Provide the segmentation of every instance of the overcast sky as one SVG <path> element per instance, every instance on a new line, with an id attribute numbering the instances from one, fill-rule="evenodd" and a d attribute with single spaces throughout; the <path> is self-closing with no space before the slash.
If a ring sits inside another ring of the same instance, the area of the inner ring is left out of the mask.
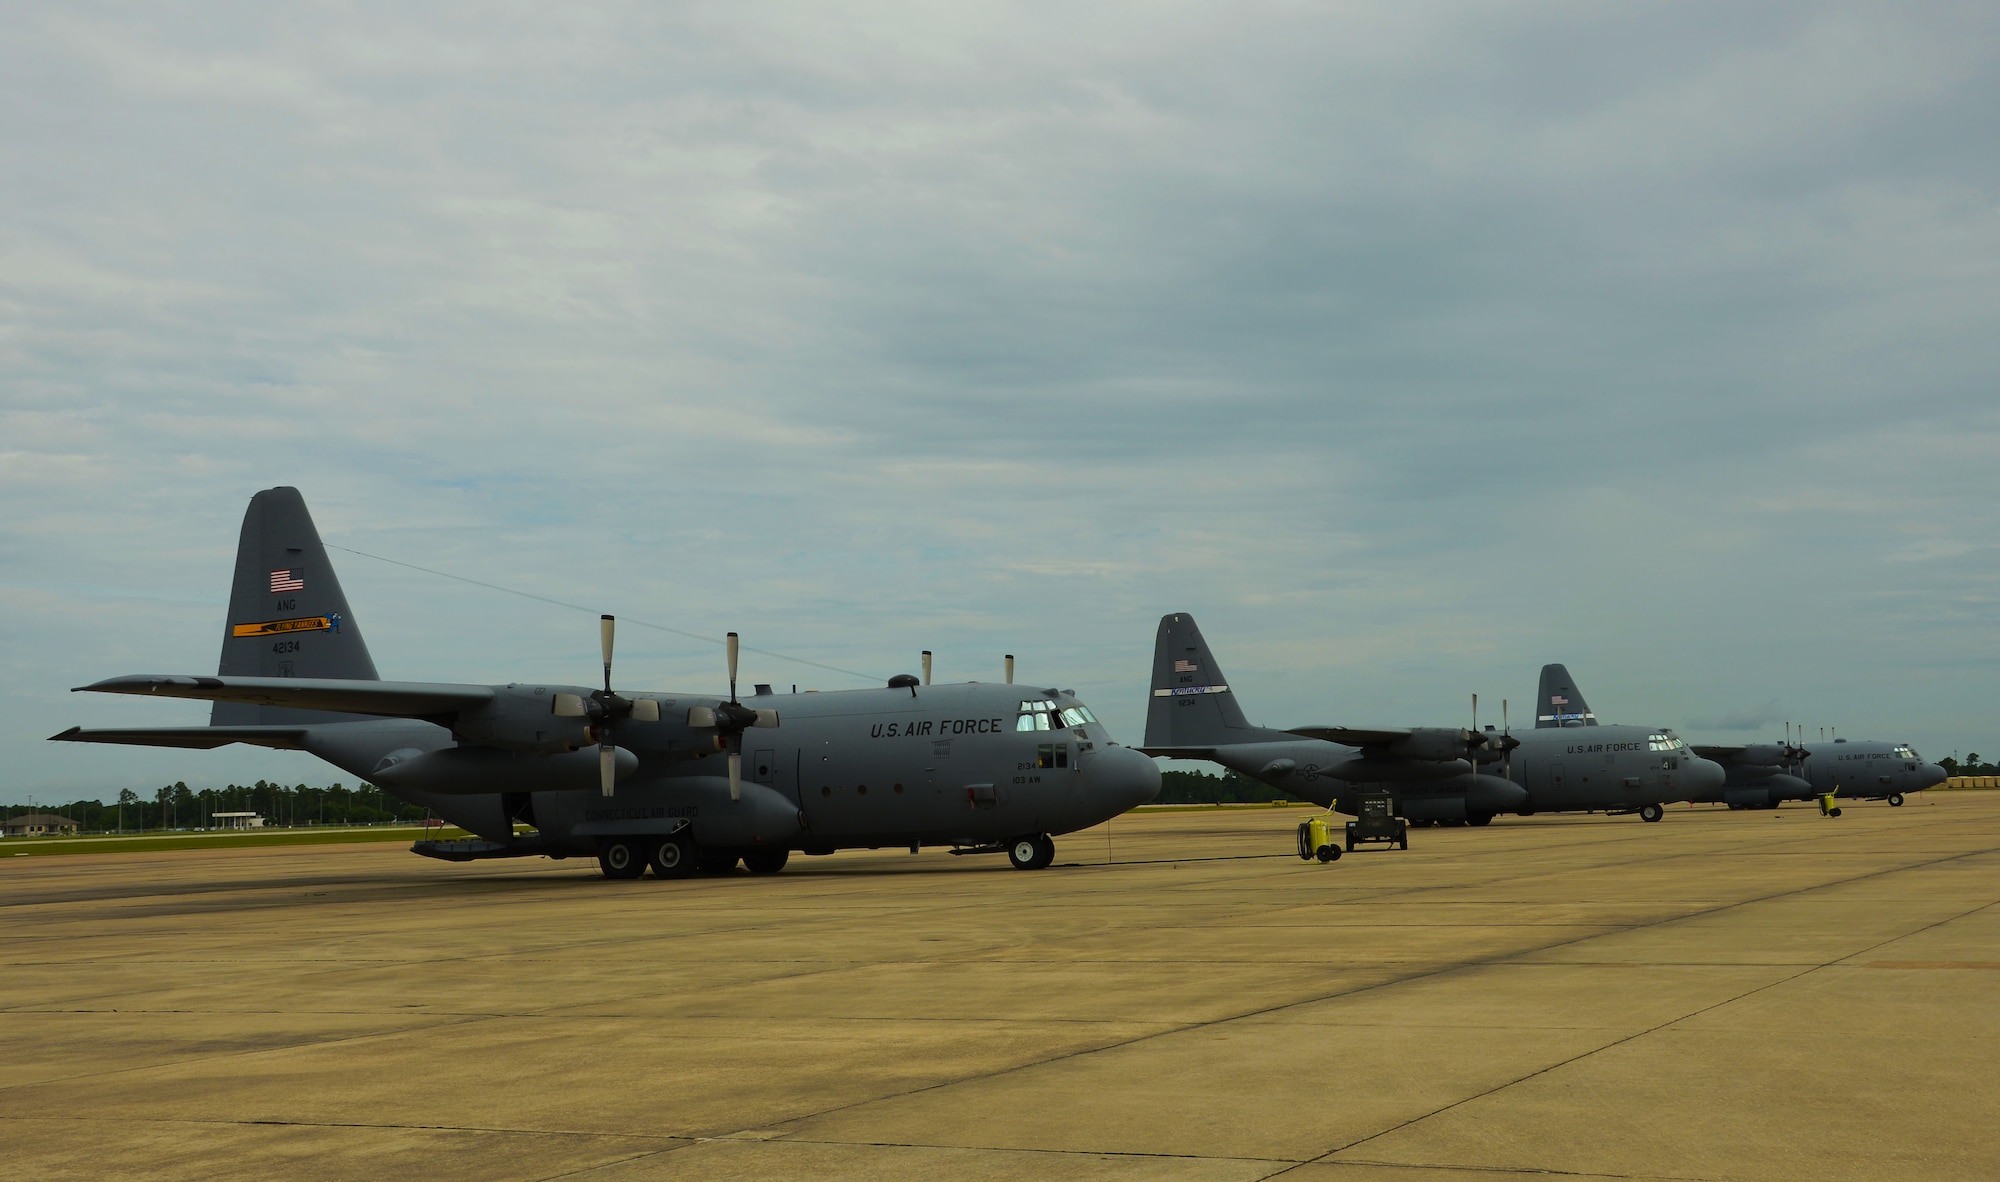
<path id="1" fill-rule="evenodd" d="M 1543 661 L 1566 661 L 1597 714 L 1721 742 L 1780 736 L 1785 718 L 1949 752 L 2000 750 L 2000 476 L 2000 10 L 1989 4 L 1058 4 L 983 10 L 963 5 L 111 5 L 10 4 L 0 68 L 0 800 L 272 778 L 325 784 L 342 774 L 297 753 L 82 748 L 43 740 L 68 725 L 199 724 L 206 706 L 69 694 L 68 687 L 118 673 L 214 670 L 240 514 L 258 488 L 298 485 L 329 542 L 393 559 L 883 677 L 937 650 L 939 679 L 998 678 L 1002 652 L 1019 653 L 1023 681 L 1077 688 L 1123 741 L 1139 741 L 1154 627 L 1163 611 L 1194 612 L 1255 722 L 1446 726 L 1507 696 L 1523 715 Z M 591 616 L 336 551 L 333 555 L 385 678 L 592 681 L 598 660 Z M 617 679 L 627 687 L 722 690 L 720 646 L 625 627 Z M 751 655 L 744 679 L 835 690 L 868 681 Z"/>

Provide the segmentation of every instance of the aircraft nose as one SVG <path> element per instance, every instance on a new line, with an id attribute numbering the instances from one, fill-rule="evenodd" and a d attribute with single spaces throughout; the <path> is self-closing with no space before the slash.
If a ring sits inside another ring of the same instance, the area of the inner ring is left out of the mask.
<path id="1" fill-rule="evenodd" d="M 1152 758 L 1130 748 L 1111 746 L 1097 753 L 1082 771 L 1087 791 L 1092 800 L 1121 812 L 1157 798 L 1161 783 L 1161 772 Z"/>
<path id="2" fill-rule="evenodd" d="M 1939 764 L 1924 764 L 1923 769 L 1923 774 L 1926 781 L 1925 788 L 1944 784 L 1949 777 L 1948 771 Z"/>
<path id="3" fill-rule="evenodd" d="M 1721 788 L 1727 778 L 1727 773 L 1721 764 L 1710 760 L 1697 758 L 1689 765 L 1686 786 L 1692 796 L 1705 795 Z"/>

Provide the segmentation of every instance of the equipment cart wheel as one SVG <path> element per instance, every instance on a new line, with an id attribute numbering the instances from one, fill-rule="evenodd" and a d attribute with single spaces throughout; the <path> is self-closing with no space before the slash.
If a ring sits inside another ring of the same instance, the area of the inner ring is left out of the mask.
<path id="1" fill-rule="evenodd" d="M 1409 848 L 1408 835 L 1408 829 L 1406 823 L 1400 823 L 1397 838 L 1398 848 L 1406 852 Z"/>
<path id="2" fill-rule="evenodd" d="M 1664 809 L 1660 804 L 1648 804 L 1641 807 L 1639 814 L 1643 821 L 1650 823 L 1658 822 L 1663 819 Z"/>
<path id="3" fill-rule="evenodd" d="M 647 862 L 639 844 L 631 839 L 616 838 L 608 841 L 600 848 L 598 858 L 603 876 L 608 879 L 636 879 L 644 874 Z"/>
<path id="4" fill-rule="evenodd" d="M 1892 807 L 1901 807 L 1904 803 L 1904 796 L 1900 793 L 1892 793 L 1886 798 L 1888 804 Z"/>
<path id="5" fill-rule="evenodd" d="M 1302 822 L 1298 825 L 1296 837 L 1297 851 L 1300 860 L 1312 861 L 1315 852 L 1311 849 L 1309 833 L 1309 823 Z"/>
<path id="6" fill-rule="evenodd" d="M 675 879 L 688 877 L 695 873 L 699 863 L 699 853 L 693 842 L 684 837 L 669 837 L 660 840 L 652 849 L 648 860 L 655 877 L 662 879 Z"/>
<path id="7" fill-rule="evenodd" d="M 1342 856 L 1342 849 L 1338 846 L 1329 844 L 1320 846 L 1316 853 L 1318 860 L 1323 863 L 1328 863 L 1339 860 Z"/>

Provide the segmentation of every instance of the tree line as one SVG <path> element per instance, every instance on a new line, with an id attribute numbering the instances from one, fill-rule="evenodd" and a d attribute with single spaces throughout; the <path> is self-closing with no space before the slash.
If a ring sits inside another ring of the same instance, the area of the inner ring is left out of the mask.
<path id="1" fill-rule="evenodd" d="M 1162 785 L 1156 804 L 1260 803 L 1285 798 L 1285 794 L 1263 783 L 1233 771 L 1226 771 L 1219 775 L 1200 771 L 1170 771 L 1162 771 Z"/>
<path id="2" fill-rule="evenodd" d="M 337 782 L 323 787 L 287 786 L 261 780 L 252 785 L 229 785 L 220 789 L 191 790 L 183 781 L 162 787 L 148 797 L 128 788 L 108 803 L 95 799 L 80 799 L 61 806 L 7 807 L 8 817 L 29 812 L 54 813 L 70 818 L 85 832 L 136 832 L 220 828 L 213 815 L 222 812 L 254 812 L 263 816 L 267 826 L 357 825 L 423 821 L 428 812 L 364 783 L 351 788 Z"/>

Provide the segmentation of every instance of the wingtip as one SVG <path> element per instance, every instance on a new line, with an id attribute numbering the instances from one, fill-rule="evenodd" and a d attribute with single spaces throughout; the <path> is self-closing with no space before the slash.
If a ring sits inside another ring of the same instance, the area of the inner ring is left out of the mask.
<path id="1" fill-rule="evenodd" d="M 61 741 L 72 740 L 73 737 L 81 733 L 82 728 L 79 726 L 73 726 L 66 730 L 50 737 L 47 741 Z"/>

